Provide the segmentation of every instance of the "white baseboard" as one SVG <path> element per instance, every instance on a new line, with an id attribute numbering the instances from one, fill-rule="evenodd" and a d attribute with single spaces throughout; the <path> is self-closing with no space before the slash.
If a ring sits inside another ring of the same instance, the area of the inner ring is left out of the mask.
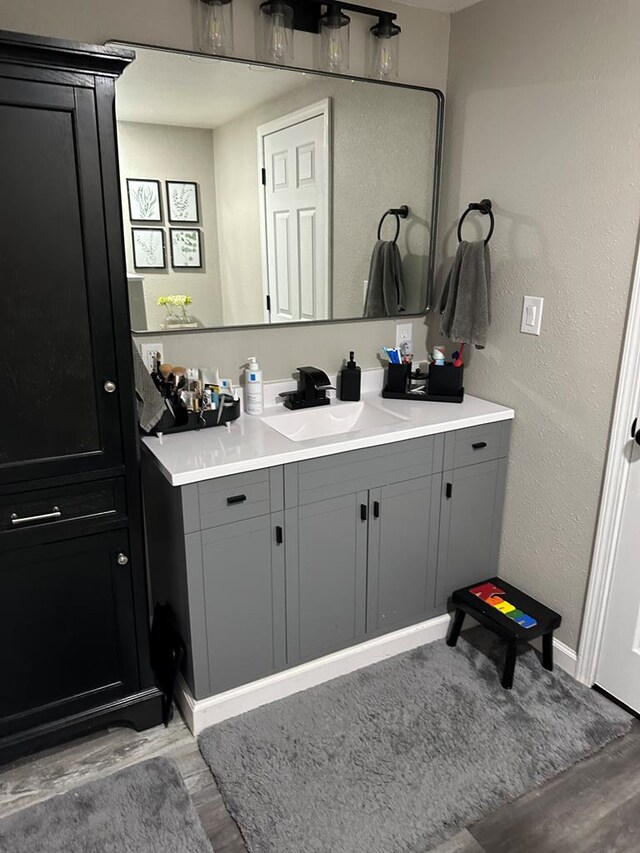
<path id="1" fill-rule="evenodd" d="M 208 727 L 263 705 L 288 696 L 404 652 L 446 637 L 450 616 L 446 614 L 365 642 L 248 684 L 202 700 L 195 700 L 183 679 L 179 677 L 176 692 L 176 700 L 188 726 L 193 734 L 197 735 Z M 554 640 L 555 664 L 573 676 L 576 668 L 576 653 L 558 640 Z M 468 619 L 464 627 L 470 627 Z"/>

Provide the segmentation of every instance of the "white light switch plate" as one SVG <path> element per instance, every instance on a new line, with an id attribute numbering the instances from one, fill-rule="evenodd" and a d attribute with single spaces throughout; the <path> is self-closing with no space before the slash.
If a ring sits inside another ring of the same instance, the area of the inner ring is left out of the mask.
<path id="1" fill-rule="evenodd" d="M 397 348 L 401 348 L 403 344 L 407 344 L 409 352 L 413 353 L 412 339 L 413 333 L 413 324 L 409 323 L 396 325 L 396 340 L 395 344 Z"/>
<path id="2" fill-rule="evenodd" d="M 535 335 L 539 336 L 541 332 L 541 323 L 544 300 L 542 297 L 525 296 L 523 302 L 523 307 L 521 327 L 521 332 L 527 334 Z"/>
<path id="3" fill-rule="evenodd" d="M 159 343 L 142 343 L 140 349 L 142 358 L 150 374 L 154 368 L 154 360 L 158 351 L 160 354 L 160 362 L 164 363 L 163 350 L 163 345 Z"/>

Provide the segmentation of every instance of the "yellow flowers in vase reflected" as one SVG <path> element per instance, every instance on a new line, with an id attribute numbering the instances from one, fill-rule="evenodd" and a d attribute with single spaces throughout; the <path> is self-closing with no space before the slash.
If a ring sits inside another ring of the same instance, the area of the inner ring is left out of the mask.
<path id="1" fill-rule="evenodd" d="M 167 327 L 188 325 L 190 326 L 194 324 L 194 318 L 186 312 L 186 307 L 192 304 L 192 296 L 185 294 L 171 294 L 166 296 L 160 296 L 157 301 L 157 306 L 164 306 L 167 312 L 167 316 L 164 326 Z"/>

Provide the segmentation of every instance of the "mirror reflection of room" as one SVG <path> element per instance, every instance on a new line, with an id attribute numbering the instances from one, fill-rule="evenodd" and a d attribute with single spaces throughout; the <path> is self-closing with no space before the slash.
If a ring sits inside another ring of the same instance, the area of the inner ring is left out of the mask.
<path id="1" fill-rule="evenodd" d="M 118 136 L 125 243 L 132 328 L 136 331 L 166 330 L 422 314 L 427 306 L 431 273 L 430 254 L 439 103 L 433 91 L 391 86 L 136 47 L 137 59 L 118 82 Z M 403 219 L 384 213 L 406 206 L 409 214 Z M 388 119 L 381 127 L 376 117 L 382 111 Z"/>

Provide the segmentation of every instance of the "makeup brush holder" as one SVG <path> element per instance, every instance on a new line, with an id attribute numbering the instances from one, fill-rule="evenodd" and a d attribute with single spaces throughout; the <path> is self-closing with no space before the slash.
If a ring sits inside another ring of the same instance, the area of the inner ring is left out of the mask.
<path id="1" fill-rule="evenodd" d="M 177 425 L 174 416 L 166 409 L 160 420 L 149 435 L 169 434 L 202 429 L 211 427 L 220 426 L 237 419 L 240 415 L 240 400 L 235 400 L 232 404 L 223 406 L 221 410 L 203 410 L 199 412 L 188 411 L 188 419 L 185 424 Z"/>

